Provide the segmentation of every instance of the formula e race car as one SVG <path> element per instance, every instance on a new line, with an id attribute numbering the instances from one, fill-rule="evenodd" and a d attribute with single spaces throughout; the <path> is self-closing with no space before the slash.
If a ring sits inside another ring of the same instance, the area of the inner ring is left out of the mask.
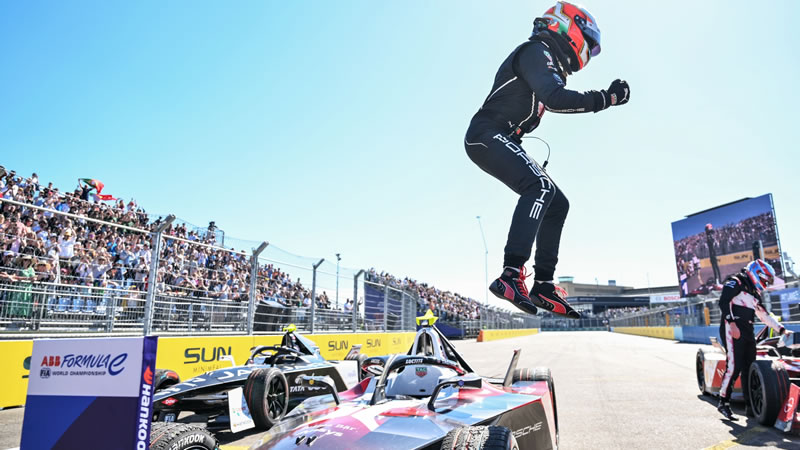
<path id="1" fill-rule="evenodd" d="M 769 327 L 764 327 L 756 336 L 757 357 L 749 368 L 749 386 L 741 387 L 741 377 L 737 379 L 732 396 L 733 400 L 743 400 L 743 395 L 749 395 L 753 411 L 760 424 L 774 427 L 787 432 L 800 432 L 800 414 L 797 406 L 800 399 L 800 333 L 787 334 L 782 337 L 769 337 Z M 702 393 L 718 396 L 726 366 L 726 352 L 716 339 L 711 337 L 712 348 L 704 347 L 698 350 L 696 358 L 696 370 L 698 386 Z"/>
<path id="2" fill-rule="evenodd" d="M 312 447 L 316 449 L 485 449 L 549 449 L 558 447 L 558 425 L 555 388 L 549 369 L 516 369 L 521 350 L 515 350 L 504 378 L 500 379 L 482 377 L 476 374 L 448 340 L 433 325 L 436 319 L 430 312 L 416 321 L 420 327 L 409 353 L 367 358 L 360 369 L 368 376 L 348 391 L 307 399 L 267 432 L 253 448 L 262 449 L 292 449 Z M 299 376 L 299 381 L 309 386 L 333 386 L 329 380 L 318 376 Z"/>
<path id="3" fill-rule="evenodd" d="M 364 359 L 365 355 L 359 355 L 360 345 L 354 345 L 343 361 L 325 361 L 314 342 L 296 333 L 293 324 L 284 329 L 285 333 L 279 346 L 259 346 L 254 348 L 244 365 L 236 366 L 231 356 L 220 357 L 230 361 L 232 366 L 208 372 L 180 383 L 175 372 L 163 370 L 156 371 L 155 390 L 153 401 L 153 422 L 205 422 L 208 429 L 214 431 L 226 429 L 236 432 L 250 428 L 268 429 L 288 412 L 307 398 L 328 393 L 326 388 L 302 385 L 295 381 L 299 375 L 324 376 L 332 380 L 331 384 L 336 391 L 343 391 L 358 381 L 358 358 Z M 189 417 L 183 412 L 194 412 Z"/>

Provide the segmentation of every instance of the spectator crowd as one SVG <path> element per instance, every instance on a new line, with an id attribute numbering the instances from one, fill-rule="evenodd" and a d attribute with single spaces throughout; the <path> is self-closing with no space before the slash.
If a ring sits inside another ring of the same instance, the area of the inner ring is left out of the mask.
<path id="1" fill-rule="evenodd" d="M 674 241 L 674 248 L 678 273 L 685 274 L 689 277 L 693 276 L 700 270 L 700 259 L 710 257 L 708 237 L 711 236 L 714 253 L 719 256 L 744 251 L 752 251 L 754 241 L 761 240 L 764 247 L 772 246 L 777 244 L 777 236 L 773 212 L 766 212 L 743 220 L 736 223 L 714 228 L 713 233 L 707 234 L 704 230 L 696 234 Z"/>
<path id="2" fill-rule="evenodd" d="M 57 287 L 70 295 L 51 295 L 43 306 L 46 313 L 102 313 L 109 293 L 127 298 L 120 307 L 140 311 L 149 280 L 153 259 L 149 232 L 162 223 L 162 217 L 152 218 L 132 199 L 128 202 L 118 199 L 108 203 L 93 198 L 91 186 L 79 184 L 73 191 L 62 191 L 51 183 L 41 184 L 36 173 L 27 178 L 0 166 L 0 197 L 24 204 L 0 203 L 0 284 L 15 287 L 0 294 L 0 317 L 30 317 L 34 311 L 33 282 Z M 185 224 L 172 223 L 166 228 L 158 265 L 156 283 L 160 295 L 182 298 L 194 298 L 239 304 L 248 302 L 251 271 L 250 257 L 242 252 L 217 246 L 215 230 L 193 229 Z M 258 269 L 257 300 L 275 300 L 285 306 L 310 306 L 310 292 L 298 280 L 293 282 L 288 274 L 269 264 Z M 317 295 L 317 308 L 331 309 L 327 292 Z"/>

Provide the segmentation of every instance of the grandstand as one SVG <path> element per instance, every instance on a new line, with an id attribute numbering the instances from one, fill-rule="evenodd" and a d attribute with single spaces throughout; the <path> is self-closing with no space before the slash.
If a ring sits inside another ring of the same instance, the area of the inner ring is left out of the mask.
<path id="1" fill-rule="evenodd" d="M 196 330 L 247 331 L 250 297 L 254 294 L 254 330 L 277 331 L 283 323 L 293 322 L 312 332 L 316 321 L 324 329 L 380 329 L 407 329 L 413 326 L 413 316 L 430 308 L 446 323 L 476 330 L 491 317 L 493 327 L 510 327 L 524 322 L 521 318 L 484 305 L 458 293 L 440 290 L 432 285 L 370 269 L 365 273 L 363 283 L 378 286 L 382 292 L 398 292 L 400 311 L 381 306 L 379 311 L 369 311 L 362 296 L 356 303 L 356 295 L 335 306 L 326 291 L 319 292 L 282 269 L 277 261 L 254 260 L 248 252 L 225 247 L 218 229 L 203 229 L 149 214 L 133 200 L 115 199 L 108 203 L 100 200 L 89 185 L 80 184 L 73 190 L 61 190 L 50 183 L 40 183 L 36 172 L 27 178 L 0 167 L 0 331 L 70 330 L 137 331 L 146 323 L 145 316 L 152 317 L 152 331 L 181 332 Z M 146 310 L 146 298 L 151 289 L 156 300 L 151 313 Z M 157 255 L 153 255 L 155 234 L 160 229 Z"/>

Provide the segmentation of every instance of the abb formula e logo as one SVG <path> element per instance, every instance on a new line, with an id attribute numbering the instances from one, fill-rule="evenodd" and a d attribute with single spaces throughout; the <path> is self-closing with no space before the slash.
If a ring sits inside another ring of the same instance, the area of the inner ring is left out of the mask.
<path id="1" fill-rule="evenodd" d="M 128 353 L 121 353 L 116 355 L 112 354 L 77 354 L 55 355 L 44 355 L 40 365 L 42 369 L 41 372 L 43 378 L 47 378 L 51 375 L 56 376 L 75 376 L 90 375 L 88 376 L 107 375 L 116 376 L 123 372 L 125 368 L 124 364 L 128 357 Z"/>

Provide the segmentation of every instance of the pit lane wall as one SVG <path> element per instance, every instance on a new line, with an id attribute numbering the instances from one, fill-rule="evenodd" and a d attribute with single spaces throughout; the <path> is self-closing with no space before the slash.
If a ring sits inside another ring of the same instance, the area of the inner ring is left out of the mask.
<path id="1" fill-rule="evenodd" d="M 182 380 L 194 377 L 208 371 L 230 366 L 230 362 L 218 360 L 221 355 L 232 355 L 237 364 L 242 364 L 249 356 L 251 349 L 260 345 L 279 345 L 282 335 L 265 335 L 263 336 L 208 336 L 186 337 L 159 337 L 156 367 L 174 370 L 179 374 Z M 413 343 L 415 332 L 398 332 L 396 333 L 363 333 L 315 334 L 303 335 L 319 345 L 323 357 L 332 360 L 342 360 L 354 345 L 361 344 L 361 352 L 369 356 L 375 356 L 408 351 Z M 0 354 L 4 360 L 0 372 L 0 408 L 24 405 L 26 397 L 31 357 L 34 340 L 16 340 L 14 341 L 0 341 Z"/>
<path id="2" fill-rule="evenodd" d="M 483 342 L 510 338 L 531 335 L 539 333 L 539 329 L 534 328 L 532 329 L 509 329 L 487 330 L 480 330 L 477 340 L 477 342 Z"/>

